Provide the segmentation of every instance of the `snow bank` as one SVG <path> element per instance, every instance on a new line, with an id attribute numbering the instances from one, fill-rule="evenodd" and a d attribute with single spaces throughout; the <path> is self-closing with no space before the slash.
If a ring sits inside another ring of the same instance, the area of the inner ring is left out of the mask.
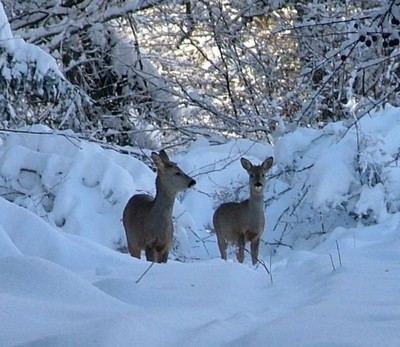
<path id="1" fill-rule="evenodd" d="M 269 174 L 265 204 L 267 222 L 260 254 L 266 260 L 272 252 L 283 255 L 295 246 L 311 249 L 321 243 L 321 236 L 327 235 L 337 227 L 355 227 L 360 221 L 367 225 L 384 219 L 400 210 L 400 177 L 397 163 L 400 141 L 397 135 L 400 130 L 400 114 L 397 108 L 388 108 L 385 112 L 362 118 L 357 124 L 350 127 L 344 122 L 333 123 L 320 130 L 299 128 L 283 136 L 274 147 L 248 140 L 231 141 L 223 145 L 213 146 L 204 139 L 200 139 L 187 149 L 180 149 L 172 159 L 197 181 L 195 189 L 188 190 L 178 196 L 174 210 L 176 236 L 173 257 L 180 260 L 219 258 L 212 229 L 212 214 L 221 202 L 242 200 L 248 197 L 247 174 L 240 164 L 240 158 L 245 157 L 258 164 L 272 154 L 276 162 Z M 79 235 L 112 249 L 126 249 L 126 242 L 121 220 L 123 208 L 131 195 L 142 192 L 155 195 L 155 174 L 147 165 L 131 156 L 103 149 L 97 144 L 80 141 L 72 132 L 54 132 L 43 126 L 34 126 L 30 130 L 39 134 L 11 134 L 4 138 L 0 151 L 0 174 L 1 192 L 4 197 L 32 211 L 53 227 L 70 234 Z"/>
<path id="2" fill-rule="evenodd" d="M 392 108 L 359 121 L 358 126 L 349 128 L 343 123 L 332 124 L 320 130 L 299 129 L 282 137 L 275 147 L 246 140 L 232 141 L 224 145 L 212 146 L 205 140 L 200 140 L 187 149 L 179 149 L 173 159 L 198 182 L 196 188 L 179 195 L 174 210 L 176 237 L 175 247 L 167 264 L 156 264 L 149 269 L 149 263 L 116 251 L 126 244 L 121 222 L 122 210 L 130 196 L 138 191 L 154 194 L 154 172 L 139 160 L 77 139 L 72 133 L 58 133 L 41 126 L 31 128 L 42 134 L 9 134 L 3 137 L 0 149 L 0 292 L 0 346 L 120 346 L 133 344 L 143 346 L 284 346 L 396 346 L 400 340 L 399 323 L 400 233 L 398 149 L 399 109 Z M 260 253 L 272 272 L 273 285 L 263 265 L 254 268 L 249 261 L 239 265 L 232 254 L 227 262 L 220 260 L 211 223 L 213 209 L 222 201 L 242 199 L 248 196 L 247 175 L 238 162 L 242 155 L 257 163 L 273 154 L 276 163 L 269 175 L 265 203 L 267 222 Z"/>

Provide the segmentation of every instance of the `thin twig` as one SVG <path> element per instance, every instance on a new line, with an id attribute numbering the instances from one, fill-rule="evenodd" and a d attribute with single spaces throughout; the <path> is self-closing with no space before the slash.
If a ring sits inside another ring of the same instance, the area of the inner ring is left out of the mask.
<path id="1" fill-rule="evenodd" d="M 147 273 L 155 263 L 153 262 L 152 262 L 142 275 L 137 279 L 135 283 L 138 284 L 141 280 Z"/>
<path id="2" fill-rule="evenodd" d="M 338 242 L 336 239 L 336 244 L 338 256 L 339 262 L 340 267 L 342 267 L 342 262 L 341 255 Z"/>
<path id="3" fill-rule="evenodd" d="M 204 248 L 208 256 L 209 255 L 210 257 L 210 251 L 209 253 L 207 246 L 206 248 L 206 243 L 204 238 L 201 238 L 191 227 L 190 230 L 197 239 L 201 242 L 202 242 Z"/>
<path id="4" fill-rule="evenodd" d="M 336 270 L 333 260 L 331 253 L 329 253 L 329 255 L 331 263 L 333 270 L 333 271 L 337 271 Z"/>
<path id="5" fill-rule="evenodd" d="M 270 278 L 271 284 L 273 284 L 272 269 L 271 267 L 271 271 L 269 270 L 267 266 L 263 260 L 257 257 L 255 257 L 258 263 L 259 264 L 265 269 L 268 274 Z M 253 255 L 250 251 L 245 248 L 244 249 L 245 251 L 253 257 Z M 270 265 L 271 263 L 272 262 L 270 258 Z"/>
<path id="6" fill-rule="evenodd" d="M 273 282 L 272 271 L 271 273 L 272 269 L 271 267 L 271 271 L 270 271 L 265 263 L 262 259 L 258 259 L 257 257 L 257 260 L 264 268 L 268 274 L 270 278 L 270 281 L 272 285 L 274 284 Z M 271 264 L 271 259 L 270 262 Z"/>

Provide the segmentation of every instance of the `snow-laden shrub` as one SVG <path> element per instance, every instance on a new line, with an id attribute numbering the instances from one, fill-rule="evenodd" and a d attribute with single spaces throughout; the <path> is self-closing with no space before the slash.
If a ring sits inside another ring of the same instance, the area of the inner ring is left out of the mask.
<path id="1" fill-rule="evenodd" d="M 355 124 L 340 122 L 330 124 L 320 130 L 316 130 L 300 128 L 282 137 L 275 146 L 275 154 L 277 163 L 274 174 L 269 183 L 267 214 L 269 215 L 266 238 L 267 242 L 273 245 L 287 245 L 291 247 L 298 242 L 303 244 L 307 241 L 308 247 L 320 242 L 320 237 L 325 235 L 338 226 L 350 226 L 359 223 L 369 224 L 384 220 L 388 213 L 399 212 L 400 187 L 398 177 L 398 160 L 400 141 L 398 137 L 400 116 L 399 109 L 389 107 L 385 110 L 370 116 L 365 116 Z"/>
<path id="2" fill-rule="evenodd" d="M 319 130 L 299 128 L 282 136 L 274 146 L 248 140 L 233 140 L 221 145 L 214 145 L 202 139 L 171 154 L 172 160 L 197 181 L 196 187 L 178 195 L 174 206 L 175 244 L 170 256 L 184 261 L 219 256 L 212 224 L 212 216 L 217 206 L 225 201 L 239 201 L 248 198 L 248 176 L 240 164 L 240 157 L 246 157 L 256 165 L 273 154 L 275 163 L 268 175 L 265 199 L 266 226 L 259 255 L 266 259 L 272 251 L 282 252 L 295 248 L 311 248 L 317 245 L 337 227 L 355 226 L 360 223 L 368 225 L 384 221 L 387 216 L 400 211 L 400 169 L 398 163 L 400 144 L 400 112 L 398 108 L 387 108 L 386 110 L 361 119 L 356 126 L 343 122 L 333 123 Z M 123 208 L 131 195 L 144 192 L 154 196 L 155 188 L 151 160 L 144 162 L 112 149 L 104 149 L 97 144 L 78 139 L 73 132 L 55 132 L 44 126 L 37 126 L 18 133 L 8 133 L 0 147 L 0 196 L 32 211 L 60 231 L 81 235 L 114 249 L 125 249 L 126 242 L 121 220 Z M 124 148 L 145 158 L 151 151 L 132 148 Z M 93 228 L 92 220 L 101 220 L 100 227 Z"/>
<path id="3" fill-rule="evenodd" d="M 13 127 L 43 122 L 51 125 L 75 127 L 84 104 L 89 102 L 82 91 L 64 78 L 55 59 L 37 46 L 27 42 L 12 33 L 8 20 L 0 3 L 0 101 L 1 127 Z"/>

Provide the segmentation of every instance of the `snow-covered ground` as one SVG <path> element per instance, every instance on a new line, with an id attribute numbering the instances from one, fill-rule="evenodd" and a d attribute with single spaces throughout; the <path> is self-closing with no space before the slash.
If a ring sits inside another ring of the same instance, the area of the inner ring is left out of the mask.
<path id="1" fill-rule="evenodd" d="M 400 172 L 398 161 L 400 142 L 400 109 L 389 108 L 372 116 L 365 116 L 355 127 L 345 123 L 331 124 L 320 130 L 300 128 L 283 136 L 274 146 L 242 140 L 214 146 L 201 138 L 189 148 L 181 148 L 172 156 L 182 169 L 196 179 L 198 186 L 179 195 L 175 205 L 175 245 L 168 264 L 154 264 L 142 278 L 150 263 L 135 259 L 124 253 L 126 243 L 121 221 L 122 210 L 132 194 L 139 192 L 154 194 L 155 173 L 136 156 L 150 155 L 150 150 L 131 149 L 133 155 L 125 155 L 75 138 L 74 134 L 53 132 L 41 125 L 29 129 L 39 134 L 8 133 L 3 136 L 0 150 L 0 242 L 0 346 L 312 346 L 400 346 Z M 274 156 L 275 164 L 269 174 L 265 202 L 267 221 L 259 256 L 272 273 L 270 278 L 264 266 L 253 267 L 247 254 L 245 264 L 238 264 L 232 251 L 227 262 L 220 260 L 211 223 L 213 210 L 223 201 L 245 199 L 248 194 L 246 173 L 238 162 L 242 155 L 257 164 L 270 155 Z"/>

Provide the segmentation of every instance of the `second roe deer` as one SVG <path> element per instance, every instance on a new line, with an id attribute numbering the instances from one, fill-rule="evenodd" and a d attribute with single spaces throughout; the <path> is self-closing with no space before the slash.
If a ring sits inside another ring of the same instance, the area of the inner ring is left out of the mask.
<path id="1" fill-rule="evenodd" d="M 157 168 L 156 187 L 156 196 L 154 198 L 146 194 L 138 194 L 131 197 L 126 206 L 123 212 L 123 224 L 125 229 L 129 251 L 132 256 L 140 259 L 141 251 L 144 249 L 147 261 L 160 263 L 162 262 L 167 263 L 169 251 L 171 249 L 173 240 L 173 227 L 172 216 L 174 201 L 177 193 L 195 185 L 196 181 L 183 172 L 176 164 L 170 161 L 168 156 L 163 149 L 159 154 L 153 152 L 151 156 Z"/>
<path id="2" fill-rule="evenodd" d="M 265 222 L 263 196 L 265 185 L 265 175 L 271 167 L 273 163 L 273 158 L 269 157 L 260 165 L 254 165 L 247 159 L 241 157 L 241 164 L 247 172 L 249 176 L 250 198 L 239 203 L 233 202 L 225 203 L 219 206 L 215 212 L 213 218 L 213 222 L 217 237 L 221 258 L 227 260 L 227 247 L 228 243 L 235 244 L 237 248 L 236 255 L 237 259 L 241 264 L 244 260 L 245 243 L 249 241 L 251 244 L 251 253 L 253 266 L 258 262 L 258 252 L 261 235 L 264 229 Z"/>

